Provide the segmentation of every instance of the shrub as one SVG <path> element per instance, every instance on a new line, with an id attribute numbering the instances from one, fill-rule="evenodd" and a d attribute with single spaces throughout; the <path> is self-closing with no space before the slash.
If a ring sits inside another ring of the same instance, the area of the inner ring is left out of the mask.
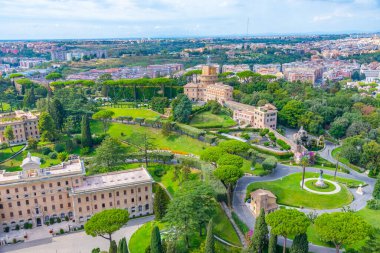
<path id="1" fill-rule="evenodd" d="M 65 216 L 65 221 L 69 221 L 69 217 L 67 216 Z"/>
<path id="2" fill-rule="evenodd" d="M 20 225 L 18 223 L 15 228 L 16 230 L 20 230 Z"/>
<path id="3" fill-rule="evenodd" d="M 49 158 L 54 159 L 56 159 L 58 155 L 57 152 L 53 152 L 49 153 L 48 157 L 49 155 Z"/>
<path id="4" fill-rule="evenodd" d="M 47 161 L 43 158 L 40 158 L 40 163 L 43 164 Z"/>
<path id="5" fill-rule="evenodd" d="M 52 152 L 52 151 L 50 147 L 43 147 L 41 150 L 41 151 L 43 155 L 47 155 Z"/>
<path id="6" fill-rule="evenodd" d="M 5 227 L 4 230 L 5 233 L 7 233 L 11 230 L 10 229 L 9 227 Z"/>
<path id="7" fill-rule="evenodd" d="M 269 142 L 265 142 L 263 143 L 265 147 L 267 147 L 271 144 Z"/>
<path id="8" fill-rule="evenodd" d="M 49 221 L 50 224 L 54 224 L 55 223 L 55 219 L 54 218 L 50 218 Z"/>
<path id="9" fill-rule="evenodd" d="M 263 162 L 262 165 L 265 171 L 266 170 L 273 170 L 277 165 L 277 159 L 272 157 L 270 157 L 266 158 Z"/>
<path id="10" fill-rule="evenodd" d="M 259 133 L 261 137 L 262 135 L 262 137 L 269 133 L 269 129 L 268 129 L 264 128 L 266 129 L 261 129 Z"/>
<path id="11" fill-rule="evenodd" d="M 241 139 L 242 138 L 246 140 L 249 140 L 250 139 L 250 135 L 247 133 L 242 133 L 241 135 Z"/>
<path id="12" fill-rule="evenodd" d="M 90 148 L 89 147 L 85 147 L 80 149 L 80 154 L 81 156 L 86 155 L 90 153 Z"/>
<path id="13" fill-rule="evenodd" d="M 291 149 L 290 145 L 289 145 L 284 141 L 280 139 L 276 139 L 278 140 L 276 141 L 279 146 L 283 149 L 285 150 L 289 150 Z"/>
<path id="14" fill-rule="evenodd" d="M 57 143 L 56 145 L 55 143 L 54 150 L 59 153 L 64 151 L 65 150 L 65 146 L 63 144 L 59 143 Z"/>
<path id="15" fill-rule="evenodd" d="M 369 209 L 376 210 L 380 210 L 380 201 L 378 200 L 373 199 L 368 201 L 367 202 L 367 206 Z"/>
<path id="16" fill-rule="evenodd" d="M 61 218 L 57 218 L 57 223 L 61 223 Z"/>
<path id="17" fill-rule="evenodd" d="M 69 154 L 66 152 L 62 152 L 58 154 L 58 159 L 63 162 L 63 161 L 67 160 Z"/>
<path id="18" fill-rule="evenodd" d="M 60 234 L 64 234 L 65 232 L 61 227 L 60 232 Z"/>

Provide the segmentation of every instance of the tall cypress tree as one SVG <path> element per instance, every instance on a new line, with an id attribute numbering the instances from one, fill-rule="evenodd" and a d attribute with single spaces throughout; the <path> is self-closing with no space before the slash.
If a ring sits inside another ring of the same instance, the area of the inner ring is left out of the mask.
<path id="1" fill-rule="evenodd" d="M 296 235 L 293 241 L 292 245 L 290 249 L 290 253 L 308 253 L 309 249 L 308 247 L 308 243 L 307 234 L 306 233 L 302 233 L 304 234 Z"/>
<path id="2" fill-rule="evenodd" d="M 156 191 L 154 198 L 154 206 L 153 206 L 156 220 L 160 220 L 165 216 L 168 204 L 169 204 L 170 199 L 169 197 L 162 187 L 158 185 Z"/>
<path id="3" fill-rule="evenodd" d="M 207 232 L 205 246 L 205 253 L 215 253 L 215 244 L 213 234 L 213 224 L 212 219 L 211 219 L 208 224 L 207 228 Z"/>
<path id="4" fill-rule="evenodd" d="M 53 119 L 57 130 L 62 131 L 65 120 L 66 114 L 65 110 L 61 102 L 57 99 L 53 99 L 53 100 L 50 106 L 49 107 L 49 113 Z"/>
<path id="5" fill-rule="evenodd" d="M 277 253 L 277 235 L 275 235 L 271 234 L 269 240 L 268 253 Z"/>
<path id="6" fill-rule="evenodd" d="M 156 226 L 155 226 L 152 231 L 151 237 L 150 252 L 153 253 L 163 253 L 163 248 L 161 242 L 161 238 L 159 228 Z"/>
<path id="7" fill-rule="evenodd" d="M 265 213 L 264 209 L 261 209 L 259 217 L 256 220 L 254 231 L 254 234 L 252 240 L 251 248 L 251 252 L 256 252 L 261 253 L 268 242 L 268 236 L 269 230 L 268 232 L 268 227 L 265 220 Z"/>
<path id="8" fill-rule="evenodd" d="M 92 147 L 92 139 L 90 127 L 89 120 L 86 114 L 82 117 L 81 130 L 81 139 L 82 147 Z"/>
<path id="9" fill-rule="evenodd" d="M 128 253 L 128 249 L 126 241 L 126 240 L 125 236 L 124 238 L 122 238 L 119 242 L 117 250 L 117 253 Z"/>
<path id="10" fill-rule="evenodd" d="M 112 240 L 110 245 L 109 252 L 110 253 L 117 253 L 117 245 L 115 241 L 113 240 Z"/>

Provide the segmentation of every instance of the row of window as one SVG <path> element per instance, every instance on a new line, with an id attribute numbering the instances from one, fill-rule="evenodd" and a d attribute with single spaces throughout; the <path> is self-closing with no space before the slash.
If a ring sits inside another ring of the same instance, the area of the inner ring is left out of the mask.
<path id="1" fill-rule="evenodd" d="M 67 186 L 69 185 L 69 181 L 66 180 L 65 182 L 56 182 L 56 186 L 59 187 L 63 185 Z M 29 190 L 27 186 L 24 186 L 23 189 L 24 192 L 27 192 Z M 41 184 L 39 188 L 43 190 L 44 188 L 45 190 L 45 184 Z M 10 194 L 11 190 L 9 189 L 7 189 L 5 190 L 6 194 Z M 14 188 L 14 192 L 17 193 L 19 192 L 19 188 Z M 54 187 L 53 186 L 53 183 L 49 183 L 48 186 L 50 188 Z M 36 190 L 37 189 L 36 185 L 33 185 L 32 188 L 32 190 Z M 78 185 L 79 181 L 77 178 L 75 181 L 76 185 L 77 183 Z M 0 194 L 1 196 L 1 192 L 0 190 Z M 54 186 L 55 188 L 55 185 Z M 21 189 L 20 190 L 21 192 Z"/>

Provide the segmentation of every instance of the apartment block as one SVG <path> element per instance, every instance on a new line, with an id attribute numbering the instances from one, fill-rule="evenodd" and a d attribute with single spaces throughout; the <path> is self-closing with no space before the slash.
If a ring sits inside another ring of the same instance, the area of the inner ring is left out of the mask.
<path id="1" fill-rule="evenodd" d="M 40 139 L 40 134 L 38 128 L 38 123 L 39 117 L 31 112 L 15 111 L 15 112 L 0 114 L 0 143 L 9 143 L 4 134 L 4 133 L 7 126 L 12 126 L 13 132 L 15 139 L 12 141 L 10 141 L 10 144 L 24 143 L 30 138 Z"/>

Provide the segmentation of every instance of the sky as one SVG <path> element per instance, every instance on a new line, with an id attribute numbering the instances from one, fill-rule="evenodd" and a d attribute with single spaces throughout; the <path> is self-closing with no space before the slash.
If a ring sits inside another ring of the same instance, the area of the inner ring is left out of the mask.
<path id="1" fill-rule="evenodd" d="M 135 38 L 213 36 L 236 35 L 246 35 L 248 26 L 248 35 L 299 34 L 319 34 L 357 32 L 380 32 L 380 0 L 0 0 L 0 40 L 16 39 L 70 39 L 93 38 Z"/>

